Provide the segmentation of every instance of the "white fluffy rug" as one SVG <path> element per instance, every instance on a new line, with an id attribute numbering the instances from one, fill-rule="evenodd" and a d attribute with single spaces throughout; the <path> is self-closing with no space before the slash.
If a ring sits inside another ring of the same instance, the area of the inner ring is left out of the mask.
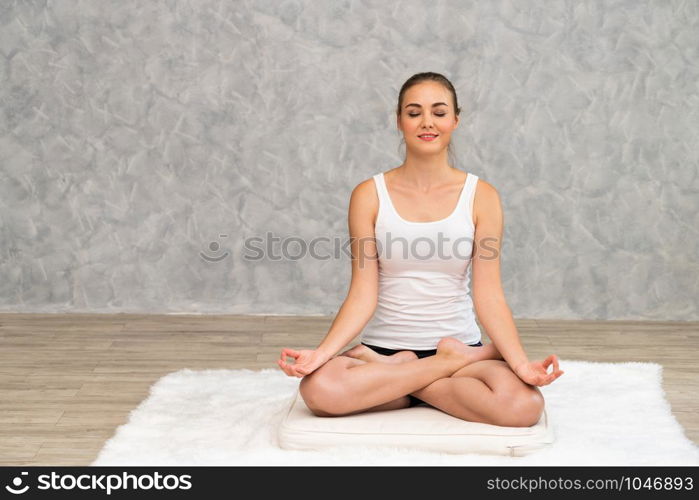
<path id="1" fill-rule="evenodd" d="M 276 444 L 276 429 L 301 379 L 286 376 L 279 368 L 260 370 L 179 370 L 159 379 L 150 389 L 150 396 L 131 412 L 128 422 L 118 428 L 91 466 L 154 465 L 474 465 L 699 465 L 699 448 L 685 436 L 682 428 L 672 414 L 662 388 L 662 366 L 654 363 L 596 363 L 561 359 L 565 374 L 552 384 L 541 388 L 557 440 L 550 448 L 524 457 L 487 456 L 474 454 L 458 455 L 435 453 L 412 449 L 355 447 L 334 448 L 316 452 L 283 450 Z"/>

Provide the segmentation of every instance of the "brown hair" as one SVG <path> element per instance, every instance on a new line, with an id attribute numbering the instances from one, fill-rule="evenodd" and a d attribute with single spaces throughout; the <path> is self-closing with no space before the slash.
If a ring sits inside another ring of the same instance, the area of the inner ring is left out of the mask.
<path id="1" fill-rule="evenodd" d="M 461 110 L 458 106 L 458 102 L 456 92 L 451 82 L 441 74 L 430 72 L 424 72 L 415 74 L 405 81 L 400 90 L 398 99 L 397 116 L 401 115 L 403 101 L 405 92 L 413 86 L 424 81 L 434 81 L 443 85 L 451 93 L 455 111 L 455 115 L 459 116 Z"/>
<path id="2" fill-rule="evenodd" d="M 441 74 L 432 72 L 421 72 L 413 75 L 404 82 L 399 92 L 398 101 L 396 112 L 398 119 L 402 112 L 402 104 L 404 99 L 404 95 L 407 90 L 413 86 L 424 81 L 434 81 L 443 85 L 451 94 L 456 117 L 460 114 L 461 109 L 458 105 L 458 101 L 455 89 L 451 82 L 446 77 Z M 448 147 L 448 152 L 452 153 L 451 142 Z"/>

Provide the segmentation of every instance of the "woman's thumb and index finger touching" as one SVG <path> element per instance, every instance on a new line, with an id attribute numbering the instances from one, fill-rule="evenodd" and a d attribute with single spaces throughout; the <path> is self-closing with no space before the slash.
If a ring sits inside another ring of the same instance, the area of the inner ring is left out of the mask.
<path id="1" fill-rule="evenodd" d="M 317 350 L 296 350 L 288 348 L 283 348 L 281 354 L 280 359 L 276 362 L 288 375 L 293 376 L 302 377 L 311 373 L 321 366 L 330 359 L 330 356 Z M 288 363 L 286 359 L 287 356 L 294 358 L 293 364 Z"/>
<path id="2" fill-rule="evenodd" d="M 290 348 L 283 348 L 279 360 L 276 362 L 287 375 L 292 376 L 301 377 L 310 372 L 304 365 L 307 363 L 303 362 L 299 363 L 298 359 L 301 355 L 301 352 Z M 287 356 L 295 359 L 293 364 L 287 362 Z"/>
<path id="3" fill-rule="evenodd" d="M 289 348 L 283 348 L 281 352 L 281 359 L 286 362 L 286 357 L 288 356 L 292 357 L 296 359 L 300 356 L 300 352 L 296 350 Z"/>

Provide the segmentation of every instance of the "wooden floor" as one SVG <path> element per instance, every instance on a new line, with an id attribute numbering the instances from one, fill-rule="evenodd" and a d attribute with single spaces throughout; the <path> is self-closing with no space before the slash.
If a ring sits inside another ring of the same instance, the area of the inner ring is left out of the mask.
<path id="1" fill-rule="evenodd" d="M 330 327 L 333 317 L 261 316 L 227 315 L 223 316 L 56 314 L 0 314 L 0 465 L 89 465 L 118 426 L 126 422 L 129 412 L 148 396 L 149 387 L 161 377 L 179 369 L 250 368 L 255 369 L 274 367 L 282 347 L 314 349 Z M 541 359 L 555 353 L 563 360 L 569 359 L 608 362 L 645 361 L 661 363 L 664 368 L 663 386 L 675 416 L 693 441 L 699 444 L 699 322 L 661 322 L 516 320 L 529 359 Z M 484 331 L 483 342 L 490 342 Z"/>

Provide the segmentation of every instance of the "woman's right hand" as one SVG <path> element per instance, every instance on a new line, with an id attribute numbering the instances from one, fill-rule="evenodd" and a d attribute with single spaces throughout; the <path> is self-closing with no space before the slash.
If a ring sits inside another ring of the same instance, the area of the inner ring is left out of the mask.
<path id="1" fill-rule="evenodd" d="M 554 353 L 542 361 L 526 361 L 517 366 L 513 370 L 521 380 L 530 385 L 537 386 L 544 386 L 553 382 L 564 373 L 559 367 L 558 358 Z M 552 373 L 548 373 L 547 368 L 553 363 L 553 369 Z"/>
<path id="2" fill-rule="evenodd" d="M 330 359 L 330 356 L 318 350 L 296 350 L 288 348 L 283 348 L 280 358 L 277 362 L 281 369 L 289 376 L 295 376 L 300 378 L 311 373 Z M 294 358 L 294 363 L 292 364 L 286 362 L 287 356 Z"/>

